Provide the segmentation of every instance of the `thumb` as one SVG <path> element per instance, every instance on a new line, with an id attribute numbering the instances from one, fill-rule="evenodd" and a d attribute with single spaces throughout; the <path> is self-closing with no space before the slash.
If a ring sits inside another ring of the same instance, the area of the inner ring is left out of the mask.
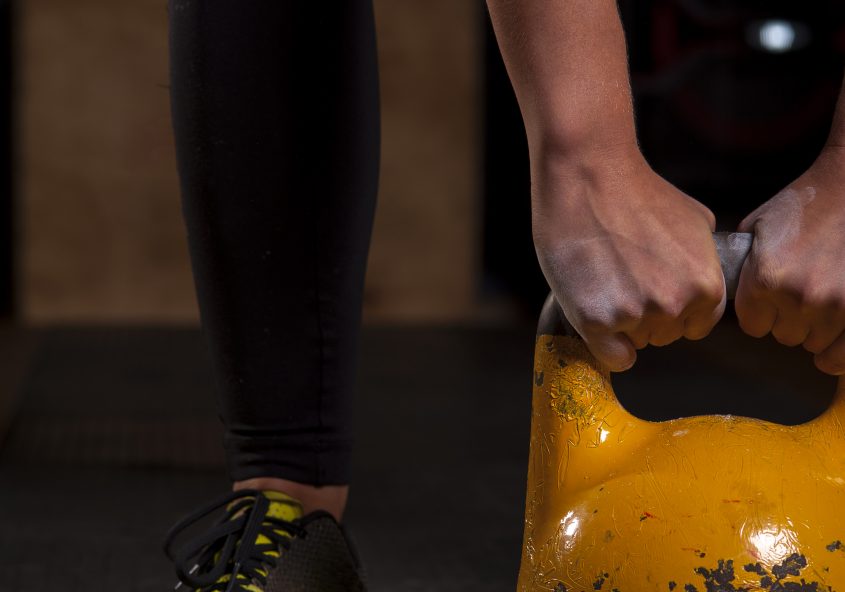
<path id="1" fill-rule="evenodd" d="M 612 372 L 622 372 L 631 368 L 637 359 L 636 349 L 627 336 L 621 333 L 612 334 L 584 336 L 584 340 L 588 348 L 598 361 Z"/>

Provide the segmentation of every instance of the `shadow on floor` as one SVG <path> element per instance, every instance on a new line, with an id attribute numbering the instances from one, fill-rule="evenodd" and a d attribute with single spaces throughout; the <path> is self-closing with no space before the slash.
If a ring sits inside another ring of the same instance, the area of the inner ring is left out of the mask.
<path id="1" fill-rule="evenodd" d="M 40 337 L 0 459 L 0 590 L 23 592 L 57 589 L 92 592 L 118 590 L 145 592 L 171 590 L 175 580 L 159 549 L 162 536 L 176 518 L 227 489 L 209 367 L 199 332 L 190 329 L 48 329 Z M 513 591 L 520 553 L 530 406 L 533 329 L 372 329 L 363 335 L 355 422 L 357 446 L 348 522 L 370 573 L 373 591 Z"/>
<path id="2" fill-rule="evenodd" d="M 175 579 L 159 548 L 163 534 L 176 518 L 227 489 L 206 349 L 197 330 L 141 328 L 68 328 L 40 331 L 0 455 L 0 592 L 41 592 L 45 590 L 150 592 L 171 590 Z M 370 572 L 373 592 L 502 592 L 514 590 L 521 545 L 534 337 L 532 328 L 403 328 L 368 328 L 363 335 L 355 418 L 357 445 L 348 521 Z M 613 379 L 625 404 L 640 415 L 671 416 L 693 412 L 754 412 L 775 398 L 791 401 L 798 417 L 826 406 L 834 381 L 814 371 L 806 353 L 743 337 L 729 321 L 703 342 L 645 351 L 634 370 Z"/>

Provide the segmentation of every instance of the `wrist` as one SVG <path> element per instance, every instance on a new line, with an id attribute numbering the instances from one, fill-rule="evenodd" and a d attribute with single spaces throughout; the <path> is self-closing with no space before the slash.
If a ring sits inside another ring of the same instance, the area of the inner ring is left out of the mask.
<path id="1" fill-rule="evenodd" d="M 550 143 L 531 150 L 531 174 L 534 197 L 556 195 L 557 191 L 552 192 L 544 191 L 545 188 L 566 186 L 574 190 L 565 192 L 572 195 L 576 186 L 592 186 L 597 187 L 626 182 L 624 180 L 651 170 L 634 139 L 623 140 L 619 138 L 614 141 L 573 146 Z"/>
<path id="2" fill-rule="evenodd" d="M 595 158 L 607 159 L 623 153 L 639 152 L 633 118 L 630 122 L 623 120 L 615 123 L 608 120 L 594 123 L 584 120 L 574 123 L 561 122 L 536 124 L 526 121 L 526 130 L 531 157 L 547 160 L 551 159 L 559 161 L 570 160 L 574 161 Z"/>

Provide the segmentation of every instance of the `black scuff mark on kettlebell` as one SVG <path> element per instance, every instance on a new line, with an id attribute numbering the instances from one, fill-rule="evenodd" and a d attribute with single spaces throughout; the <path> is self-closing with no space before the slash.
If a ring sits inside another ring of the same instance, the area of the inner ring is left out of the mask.
<path id="1" fill-rule="evenodd" d="M 593 590 L 600 590 L 602 589 L 606 579 L 609 578 L 609 573 L 605 572 L 599 576 L 593 584 Z"/>
<path id="2" fill-rule="evenodd" d="M 746 564 L 743 568 L 746 572 L 753 573 L 759 575 L 764 576 L 768 575 L 765 569 L 760 562 L 758 562 L 753 564 L 752 563 Z"/>
<path id="3" fill-rule="evenodd" d="M 707 592 L 739 592 L 744 589 L 737 589 L 731 582 L 735 581 L 734 564 L 733 560 L 727 560 L 719 559 L 716 568 L 711 570 L 704 567 L 698 567 L 693 571 L 705 578 L 705 588 Z"/>
<path id="4" fill-rule="evenodd" d="M 800 576 L 802 571 L 807 567 L 808 563 L 806 557 L 798 553 L 793 553 L 779 564 L 773 566 L 770 574 L 760 562 L 747 564 L 742 568 L 747 572 L 761 576 L 759 583 L 762 589 L 771 592 L 818 592 L 823 589 L 819 582 L 808 582 L 802 578 L 799 582 L 784 582 L 783 580 L 790 576 Z"/>
<path id="5" fill-rule="evenodd" d="M 540 372 L 535 372 L 535 385 L 539 387 L 543 385 L 544 381 L 544 371 L 538 371 Z"/>
<path id="6" fill-rule="evenodd" d="M 675 581 L 669 581 L 668 584 L 668 588 L 670 592 L 674 590 L 675 589 L 677 585 Z"/>
<path id="7" fill-rule="evenodd" d="M 568 590 L 566 586 L 561 582 L 559 582 L 556 587 L 555 586 L 554 592 L 568 592 Z"/>
<path id="8" fill-rule="evenodd" d="M 843 549 L 843 543 L 839 540 L 835 540 L 835 541 L 826 546 L 827 551 L 832 552 Z"/>
<path id="9" fill-rule="evenodd" d="M 772 567 L 772 575 L 779 580 L 781 580 L 788 576 L 799 576 L 802 569 L 804 569 L 807 565 L 806 557 L 797 553 L 793 553 L 780 564 Z"/>
<path id="10" fill-rule="evenodd" d="M 772 568 L 770 574 L 760 562 L 747 564 L 742 567 L 747 572 L 760 576 L 759 584 L 761 589 L 771 592 L 818 592 L 822 589 L 818 582 L 808 582 L 802 578 L 800 582 L 788 582 L 782 581 L 791 576 L 799 576 L 808 564 L 806 557 L 798 553 L 794 553 Z M 706 592 L 743 592 L 750 589 L 743 587 L 736 587 L 733 582 L 736 578 L 733 560 L 718 559 L 717 568 L 698 567 L 693 571 L 705 579 L 704 584 Z M 698 592 L 694 585 L 688 584 L 684 587 L 685 592 Z"/>

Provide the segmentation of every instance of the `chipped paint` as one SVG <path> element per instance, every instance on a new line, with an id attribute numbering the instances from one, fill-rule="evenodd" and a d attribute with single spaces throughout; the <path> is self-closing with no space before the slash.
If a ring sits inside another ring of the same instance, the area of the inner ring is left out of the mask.
<path id="1" fill-rule="evenodd" d="M 588 592 L 592 590 L 631 592 L 722 592 L 747 591 L 792 592 L 845 592 L 845 513 L 832 510 L 845 506 L 845 399 L 841 388 L 831 408 L 818 419 L 798 427 L 733 416 L 702 416 L 657 423 L 645 422 L 630 415 L 617 401 L 609 377 L 577 338 L 539 336 L 535 356 L 532 427 L 523 553 L 518 586 L 520 592 Z"/>

